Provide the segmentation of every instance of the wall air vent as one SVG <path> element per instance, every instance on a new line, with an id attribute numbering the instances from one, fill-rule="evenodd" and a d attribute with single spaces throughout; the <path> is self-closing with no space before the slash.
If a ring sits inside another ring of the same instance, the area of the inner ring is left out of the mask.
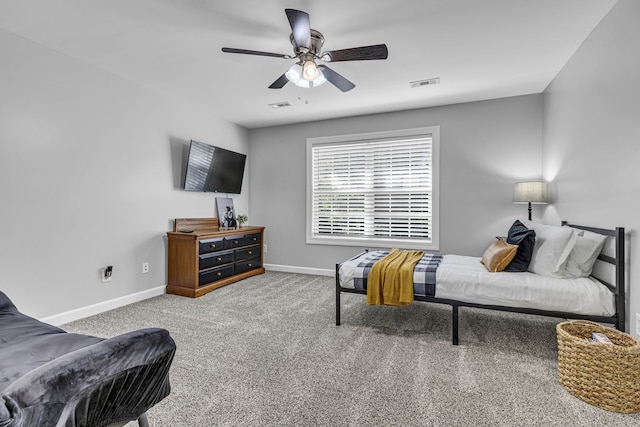
<path id="1" fill-rule="evenodd" d="M 283 102 L 274 103 L 272 104 L 268 104 L 270 107 L 275 109 L 278 108 L 288 107 L 292 105 L 287 101 L 283 101 Z"/>
<path id="2" fill-rule="evenodd" d="M 439 84 L 440 82 L 440 78 L 433 78 L 429 79 L 410 82 L 410 86 L 413 88 L 431 85 Z"/>

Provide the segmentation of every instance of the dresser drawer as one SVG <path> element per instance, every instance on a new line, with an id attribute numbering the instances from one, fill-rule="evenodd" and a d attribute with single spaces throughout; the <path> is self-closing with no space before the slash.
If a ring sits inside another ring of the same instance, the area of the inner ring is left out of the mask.
<path id="1" fill-rule="evenodd" d="M 244 261 L 236 262 L 235 267 L 235 274 L 238 274 L 261 267 L 261 260 L 258 258 L 254 258 L 256 259 L 252 259 Z"/>
<path id="2" fill-rule="evenodd" d="M 260 256 L 260 246 L 253 246 L 234 250 L 234 257 L 235 261 L 253 258 Z"/>
<path id="3" fill-rule="evenodd" d="M 216 252 L 203 255 L 199 255 L 199 270 L 204 270 L 210 268 L 216 267 L 225 264 L 232 263 L 234 259 L 233 252 L 229 251 L 223 252 Z"/>
<path id="4" fill-rule="evenodd" d="M 199 254 L 204 254 L 222 250 L 224 249 L 224 239 L 220 238 L 218 239 L 213 239 L 201 240 L 199 243 Z"/>
<path id="5" fill-rule="evenodd" d="M 213 269 L 200 272 L 199 275 L 199 287 L 222 279 L 232 276 L 234 274 L 234 270 L 233 265 L 229 265 L 222 267 Z"/>
<path id="6" fill-rule="evenodd" d="M 262 237 L 260 233 L 256 233 L 254 234 L 250 234 L 245 236 L 245 245 L 247 245 L 247 246 L 256 244 L 257 245 L 261 244 L 261 239 Z"/>
<path id="7" fill-rule="evenodd" d="M 245 244 L 245 236 L 239 235 L 241 236 L 234 236 L 226 237 L 224 240 L 224 245 L 225 249 L 231 249 L 244 246 Z"/>

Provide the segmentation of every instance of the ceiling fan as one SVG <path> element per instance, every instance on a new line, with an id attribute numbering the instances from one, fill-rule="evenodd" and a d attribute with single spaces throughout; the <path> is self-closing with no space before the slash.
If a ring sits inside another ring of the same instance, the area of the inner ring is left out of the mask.
<path id="1" fill-rule="evenodd" d="M 345 93 L 354 88 L 356 85 L 324 64 L 317 65 L 315 61 L 332 62 L 362 60 L 376 60 L 387 59 L 388 53 L 387 46 L 382 44 L 322 52 L 321 51 L 324 41 L 324 37 L 320 32 L 310 28 L 310 22 L 308 13 L 293 9 L 284 9 L 292 30 L 290 38 L 293 47 L 294 55 L 290 55 L 242 49 L 223 47 L 222 51 L 228 53 L 245 54 L 274 57 L 288 59 L 296 59 L 297 61 L 292 67 L 269 86 L 270 89 L 280 89 L 290 81 L 298 86 L 307 88 L 316 87 L 328 81 Z"/>

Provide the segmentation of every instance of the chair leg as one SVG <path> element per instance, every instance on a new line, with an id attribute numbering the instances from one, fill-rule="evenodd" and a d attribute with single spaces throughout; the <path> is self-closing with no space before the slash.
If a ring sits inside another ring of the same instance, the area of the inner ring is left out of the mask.
<path id="1" fill-rule="evenodd" d="M 149 427 L 148 421 L 146 413 L 144 413 L 137 419 L 139 427 Z"/>

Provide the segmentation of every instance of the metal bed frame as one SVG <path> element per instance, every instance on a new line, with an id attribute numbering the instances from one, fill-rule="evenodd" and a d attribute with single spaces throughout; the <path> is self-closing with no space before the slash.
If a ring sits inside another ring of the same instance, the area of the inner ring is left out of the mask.
<path id="1" fill-rule="evenodd" d="M 623 227 L 617 227 L 613 229 L 606 229 L 570 224 L 563 221 L 563 225 L 604 235 L 614 239 L 614 257 L 600 253 L 598 260 L 613 265 L 615 272 L 615 280 L 613 284 L 608 280 L 597 277 L 592 273 L 593 277 L 610 289 L 614 295 L 615 314 L 609 317 L 603 316 L 585 315 L 567 312 L 551 311 L 536 309 L 470 303 L 460 301 L 429 296 L 414 295 L 414 300 L 419 301 L 451 305 L 452 309 L 452 339 L 453 345 L 458 345 L 459 340 L 458 328 L 459 324 L 459 307 L 467 307 L 528 314 L 571 319 L 583 319 L 601 323 L 613 324 L 620 331 L 625 331 L 626 311 L 625 286 L 625 231 Z M 340 264 L 336 264 L 336 325 L 341 325 L 341 293 L 366 294 L 366 290 L 345 288 L 340 285 L 339 274 Z"/>

